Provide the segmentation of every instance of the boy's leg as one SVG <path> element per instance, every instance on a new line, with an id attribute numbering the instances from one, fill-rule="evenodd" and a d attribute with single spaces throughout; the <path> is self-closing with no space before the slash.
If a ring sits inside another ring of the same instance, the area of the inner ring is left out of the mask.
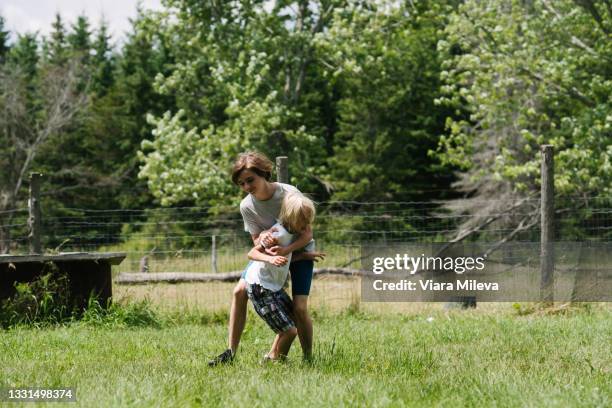
<path id="1" fill-rule="evenodd" d="M 274 292 L 265 289 L 258 285 L 248 285 L 248 295 L 252 302 L 256 312 L 277 335 L 274 340 L 270 351 L 267 356 L 271 359 L 276 359 L 285 357 L 289 352 L 291 345 L 297 334 L 297 330 L 292 317 L 292 313 L 293 307 L 291 298 L 282 289 L 278 291 Z"/>
<path id="2" fill-rule="evenodd" d="M 271 348 L 271 350 L 278 350 L 278 344 L 280 340 L 280 332 L 278 335 L 277 333 L 273 341 Z"/>
<path id="3" fill-rule="evenodd" d="M 226 364 L 232 362 L 233 359 L 238 347 L 241 335 L 244 329 L 246 318 L 246 312 L 248 297 L 246 290 L 246 283 L 242 278 L 234 289 L 230 313 L 230 317 L 228 331 L 228 349 L 208 362 L 208 365 L 212 367 L 222 364 Z"/>
<path id="4" fill-rule="evenodd" d="M 291 328 L 277 335 L 270 351 L 268 354 L 268 357 L 273 360 L 281 359 L 287 356 L 289 352 L 291 346 L 297 334 L 297 330 L 295 327 L 291 327 Z"/>
<path id="5" fill-rule="evenodd" d="M 293 300 L 295 321 L 301 346 L 303 351 L 304 358 L 310 359 L 312 354 L 313 334 L 313 326 L 312 321 L 309 315 L 307 305 L 309 296 L 305 295 L 294 295 Z"/>
<path id="6" fill-rule="evenodd" d="M 246 283 L 242 278 L 234 288 L 233 293 L 228 330 L 228 348 L 235 354 L 239 345 L 240 339 L 245 326 L 247 311 L 248 298 L 246 290 Z"/>
<path id="7" fill-rule="evenodd" d="M 313 334 L 313 324 L 308 312 L 308 299 L 312 282 L 314 262 L 310 260 L 301 260 L 290 263 L 290 268 L 292 284 L 293 312 L 300 342 L 303 352 L 303 358 L 310 359 L 312 354 Z"/>

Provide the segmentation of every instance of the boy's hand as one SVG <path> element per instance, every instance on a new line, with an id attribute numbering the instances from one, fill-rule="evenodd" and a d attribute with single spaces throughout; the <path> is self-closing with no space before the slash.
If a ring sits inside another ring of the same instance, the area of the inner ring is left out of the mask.
<path id="1" fill-rule="evenodd" d="M 318 262 L 324 260 L 327 255 L 325 252 L 301 252 L 299 255 L 294 258 L 294 260 L 299 261 L 313 261 Z"/>
<path id="2" fill-rule="evenodd" d="M 328 255 L 324 252 L 304 252 L 304 259 L 308 259 L 309 261 L 313 261 L 318 262 L 324 260 L 326 255 Z"/>
<path id="3" fill-rule="evenodd" d="M 272 228 L 270 229 L 262 232 L 259 237 L 259 242 L 264 245 L 265 248 L 268 248 L 278 244 L 277 238 L 274 237 L 272 233 L 277 232 L 277 228 Z"/>
<path id="4" fill-rule="evenodd" d="M 271 264 L 278 267 L 286 265 L 288 260 L 287 259 L 286 257 L 282 256 L 272 256 L 269 262 Z"/>
<path id="5" fill-rule="evenodd" d="M 275 245 L 269 248 L 266 248 L 266 252 L 271 255 L 276 256 L 283 256 L 283 257 L 289 254 L 291 252 L 287 250 L 287 247 L 279 246 L 280 245 Z"/>

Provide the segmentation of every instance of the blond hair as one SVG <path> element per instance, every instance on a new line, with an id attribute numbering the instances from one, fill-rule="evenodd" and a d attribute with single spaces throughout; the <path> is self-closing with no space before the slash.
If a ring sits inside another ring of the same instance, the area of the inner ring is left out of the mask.
<path id="1" fill-rule="evenodd" d="M 286 194 L 283 199 L 279 217 L 279 219 L 283 226 L 290 232 L 294 233 L 298 231 L 301 227 L 305 227 L 313 223 L 316 211 L 313 201 L 304 195 L 298 192 L 291 192 Z"/>

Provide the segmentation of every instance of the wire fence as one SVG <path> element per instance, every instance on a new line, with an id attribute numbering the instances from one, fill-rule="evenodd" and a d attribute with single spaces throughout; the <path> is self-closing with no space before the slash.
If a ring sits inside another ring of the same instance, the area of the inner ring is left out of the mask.
<path id="1" fill-rule="evenodd" d="M 48 252 L 127 252 L 126 260 L 114 270 L 114 274 L 136 272 L 146 269 L 149 273 L 170 272 L 222 273 L 242 270 L 247 262 L 246 254 L 252 243 L 237 210 L 217 207 L 193 207 L 104 210 L 47 208 L 42 203 L 42 246 Z M 375 244 L 448 242 L 455 240 L 478 242 L 524 241 L 538 242 L 540 238 L 539 213 L 540 198 L 513 200 L 471 200 L 467 209 L 459 210 L 452 203 L 430 202 L 367 202 L 339 201 L 318 203 L 318 213 L 313 230 L 318 249 L 328 255 L 317 267 L 337 267 L 360 268 L 362 244 Z M 612 242 L 612 197 L 598 196 L 594 197 L 557 197 L 555 201 L 555 236 L 557 241 Z M 131 296 L 143 296 L 143 291 L 153 298 L 183 300 L 190 305 L 204 302 L 210 307 L 218 296 L 219 304 L 227 306 L 231 285 L 220 283 L 212 285 L 156 286 L 121 289 Z M 28 253 L 28 208 L 18 208 L 0 212 L 0 247 L 13 254 Z M 332 293 L 346 303 L 356 300 L 358 288 L 354 282 L 335 277 L 317 283 L 322 299 L 335 303 Z"/>
<path id="2" fill-rule="evenodd" d="M 210 256 L 214 236 L 219 257 L 218 272 L 237 270 L 244 261 L 244 251 L 251 243 L 249 234 L 244 231 L 243 222 L 238 211 L 222 212 L 212 207 L 193 207 L 109 210 L 63 209 L 59 211 L 43 206 L 42 237 L 43 248 L 51 252 L 96 251 L 126 251 L 132 263 L 122 267 L 138 271 L 137 261 L 147 254 L 153 260 L 193 259 L 188 271 L 210 272 L 210 263 L 203 258 Z M 359 247 L 363 243 L 426 242 L 445 242 L 459 238 L 470 241 L 493 242 L 504 240 L 537 242 L 540 238 L 539 221 L 539 198 L 520 200 L 520 206 L 506 200 L 493 200 L 471 201 L 472 207 L 492 208 L 497 211 L 475 211 L 458 213 L 442 203 L 422 202 L 364 202 L 342 201 L 319 203 L 314 232 L 319 250 Z M 556 241 L 612 241 L 612 197 L 562 197 L 557 199 L 555 213 Z M 26 253 L 28 249 L 28 208 L 21 208 L 1 213 L 2 244 L 12 253 Z M 330 262 L 343 263 L 347 257 L 328 253 Z"/>

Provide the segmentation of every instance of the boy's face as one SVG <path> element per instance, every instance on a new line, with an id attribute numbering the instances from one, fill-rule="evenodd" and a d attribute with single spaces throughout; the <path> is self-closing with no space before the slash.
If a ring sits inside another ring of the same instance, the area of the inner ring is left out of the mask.
<path id="1" fill-rule="evenodd" d="M 240 174 L 237 180 L 238 186 L 244 191 L 255 196 L 255 197 L 259 199 L 259 195 L 265 194 L 265 186 L 266 180 L 251 170 L 245 169 Z"/>

